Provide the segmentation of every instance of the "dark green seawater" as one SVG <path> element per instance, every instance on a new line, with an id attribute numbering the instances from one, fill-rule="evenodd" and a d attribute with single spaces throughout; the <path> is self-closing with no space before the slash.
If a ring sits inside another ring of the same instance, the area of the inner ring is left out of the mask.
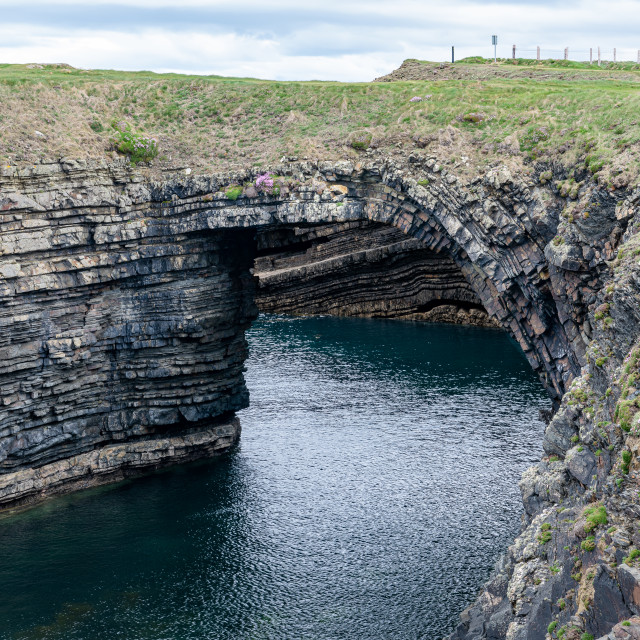
<path id="1" fill-rule="evenodd" d="M 222 459 L 179 467 L 138 480 L 57 499 L 29 511 L 0 519 L 0 639 L 96 640 L 277 639 L 296 640 L 440 638 L 453 628 L 462 609 L 473 599 L 495 561 L 517 533 L 521 508 L 517 484 L 521 472 L 539 457 L 543 426 L 538 419 L 538 408 L 549 404 L 539 383 L 515 345 L 501 331 L 359 319 L 261 317 L 248 334 L 251 351 L 247 374 L 252 406 L 241 413 L 243 433 L 240 447 Z"/>

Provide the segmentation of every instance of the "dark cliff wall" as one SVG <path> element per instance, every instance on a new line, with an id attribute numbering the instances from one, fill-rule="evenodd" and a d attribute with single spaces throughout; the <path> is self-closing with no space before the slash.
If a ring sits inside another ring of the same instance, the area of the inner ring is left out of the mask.
<path id="1" fill-rule="evenodd" d="M 228 448 L 239 436 L 239 426 L 232 413 L 249 405 L 242 372 L 248 348 L 243 334 L 256 312 L 253 302 L 254 280 L 248 273 L 255 255 L 253 232 L 220 231 L 153 237 L 134 244 L 116 240 L 96 245 L 91 236 L 73 225 L 73 210 L 65 216 L 42 214 L 27 218 L 33 230 L 23 245 L 14 247 L 13 262 L 0 267 L 6 279 L 0 290 L 0 322 L 5 329 L 0 336 L 0 380 L 3 406 L 0 416 L 0 473 L 10 474 L 0 477 L 0 502 L 32 497 L 41 490 L 50 491 L 81 476 L 92 475 L 85 482 L 99 482 L 127 467 L 154 466 L 173 459 L 190 459 Z M 57 248 L 35 240 L 37 234 L 50 229 L 74 248 Z M 128 447 L 110 446 L 125 441 Z M 70 464 L 50 464 L 71 459 Z"/>
<path id="2" fill-rule="evenodd" d="M 232 413 L 247 403 L 241 368 L 245 355 L 244 330 L 256 312 L 250 271 L 256 254 L 256 233 L 261 233 L 261 249 L 279 250 L 297 228 L 319 236 L 328 229 L 356 229 L 362 223 L 383 224 L 419 241 L 427 261 L 438 255 L 438 278 L 443 279 L 443 256 L 449 256 L 484 307 L 518 342 L 559 408 L 545 431 L 543 460 L 524 474 L 521 486 L 526 514 L 521 532 L 476 603 L 465 614 L 455 639 L 544 640 L 549 623 L 557 622 L 565 639 L 606 633 L 613 623 L 640 610 L 640 538 L 637 525 L 640 497 L 640 190 L 620 192 L 573 173 L 571 195 L 562 186 L 563 175 L 537 180 L 514 178 L 504 166 L 466 183 L 444 171 L 434 158 L 412 156 L 406 165 L 373 161 L 367 166 L 345 162 L 283 166 L 276 171 L 292 179 L 278 194 L 251 192 L 232 202 L 223 187 L 256 177 L 249 174 L 146 182 L 118 167 L 66 163 L 19 172 L 0 167 L 0 313 L 2 349 L 2 405 L 0 409 L 0 505 L 37 498 L 46 493 L 99 482 L 171 461 L 184 460 L 226 449 L 238 438 L 239 426 Z M 379 253 L 392 273 L 399 256 L 384 243 L 379 247 L 347 253 L 365 262 Z M 346 233 L 311 250 L 336 254 L 357 240 Z M 313 243 L 297 256 L 287 250 L 275 266 L 307 259 Z M 459 300 L 468 294 L 457 272 L 451 271 Z M 639 635 L 640 621 L 629 625 Z M 322 259 L 311 270 L 326 268 Z"/>
<path id="3" fill-rule="evenodd" d="M 490 318 L 459 268 L 446 251 L 438 253 L 426 248 L 417 240 L 388 225 L 363 222 L 355 222 L 307 228 L 285 228 L 258 233 L 258 257 L 255 264 L 255 272 L 258 279 L 256 302 L 260 310 L 272 313 L 286 313 L 295 315 L 320 314 L 393 318 L 498 327 L 496 321 Z"/>
<path id="4" fill-rule="evenodd" d="M 252 267 L 258 232 L 262 249 L 279 250 L 295 230 L 316 240 L 303 253 L 327 259 L 315 260 L 313 270 L 337 267 L 327 282 L 339 274 L 356 299 L 354 306 L 379 313 L 421 314 L 450 296 L 458 306 L 481 304 L 517 341 L 552 393 L 558 398 L 585 348 L 580 330 L 585 314 L 577 286 L 559 265 L 555 280 L 542 248 L 554 216 L 541 221 L 540 200 L 502 169 L 471 185 L 462 185 L 430 160 L 412 164 L 412 170 L 429 175 L 429 189 L 420 186 L 409 170 L 391 165 L 356 167 L 347 162 L 324 166 L 305 164 L 281 168 L 292 177 L 276 197 L 255 191 L 234 201 L 225 196 L 224 185 L 247 180 L 246 176 L 200 176 L 147 183 L 121 165 L 89 166 L 79 162 L 37 166 L 22 173 L 0 168 L 0 293 L 4 300 L 4 390 L 0 419 L 0 506 L 83 482 L 92 483 L 142 468 L 230 447 L 240 429 L 232 414 L 248 402 L 241 371 L 246 349 L 243 333 L 254 314 Z M 355 296 L 352 270 L 343 271 L 347 261 L 365 281 L 371 282 L 372 266 L 386 273 L 375 284 L 390 292 L 410 282 L 410 294 L 382 303 L 372 287 Z M 570 267 L 578 270 L 578 284 L 588 277 L 595 287 L 599 278 L 582 261 L 571 258 Z M 293 264 L 304 256 L 270 254 L 272 265 Z M 308 286 L 322 290 L 323 283 L 313 279 Z"/>

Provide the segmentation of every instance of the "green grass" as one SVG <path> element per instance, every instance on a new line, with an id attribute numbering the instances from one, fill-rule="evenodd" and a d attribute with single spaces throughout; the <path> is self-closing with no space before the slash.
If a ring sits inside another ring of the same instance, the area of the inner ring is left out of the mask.
<path id="1" fill-rule="evenodd" d="M 639 557 L 640 557 L 640 550 L 635 548 L 630 551 L 629 555 L 624 558 L 623 561 L 625 564 L 629 565 L 633 562 Z"/>
<path id="2" fill-rule="evenodd" d="M 511 65 L 519 67 L 533 67 L 540 70 L 559 69 L 586 70 L 599 72 L 612 71 L 636 71 L 640 70 L 640 64 L 628 61 L 623 62 L 601 61 L 600 67 L 596 62 L 592 63 L 560 59 L 544 59 L 538 60 L 527 58 L 498 58 L 498 64 L 503 65 Z M 489 59 L 480 57 L 468 57 L 455 62 L 457 64 L 481 64 L 488 65 L 493 64 L 493 59 Z"/>
<path id="3" fill-rule="evenodd" d="M 372 149 L 404 155 L 418 145 L 444 159 L 468 156 L 471 174 L 514 153 L 517 162 L 560 162 L 569 167 L 585 167 L 606 185 L 616 176 L 620 185 L 636 180 L 640 157 L 640 72 L 621 66 L 626 75 L 603 74 L 572 65 L 572 78 L 547 73 L 545 66 L 521 63 L 529 75 L 520 77 L 521 67 L 514 67 L 514 76 L 475 78 L 476 63 L 455 63 L 463 78 L 383 83 L 285 82 L 238 78 L 98 70 L 87 71 L 50 65 L 32 69 L 25 65 L 0 65 L 0 160 L 7 165 L 22 165 L 66 155 L 103 157 L 114 151 L 109 139 L 109 122 L 126 121 L 135 133 L 159 139 L 156 167 L 187 166 L 206 171 L 248 165 L 268 166 L 284 155 L 331 159 L 360 156 L 364 151 L 353 147 L 354 136 L 370 137 Z M 431 96 L 427 101 L 409 103 L 414 95 Z M 464 119 L 469 113 L 483 113 L 482 120 Z"/>
<path id="4" fill-rule="evenodd" d="M 583 529 L 587 532 L 591 532 L 599 526 L 608 524 L 608 520 L 606 508 L 602 505 L 597 505 L 595 506 L 586 508 L 582 514 L 586 517 L 587 523 Z"/>
<path id="5" fill-rule="evenodd" d="M 594 536 L 590 536 L 585 539 L 581 544 L 581 548 L 586 551 L 590 552 L 594 550 L 596 546 L 595 540 Z"/>

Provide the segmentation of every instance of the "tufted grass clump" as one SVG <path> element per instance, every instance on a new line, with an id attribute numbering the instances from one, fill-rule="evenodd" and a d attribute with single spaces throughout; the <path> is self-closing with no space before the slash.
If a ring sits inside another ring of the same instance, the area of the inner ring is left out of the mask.
<path id="1" fill-rule="evenodd" d="M 584 528 L 585 532 L 591 532 L 599 526 L 608 524 L 607 512 L 604 505 L 597 505 L 592 507 L 588 507 L 583 511 L 583 515 L 586 517 L 587 523 Z"/>
<path id="2" fill-rule="evenodd" d="M 552 179 L 553 175 L 552 171 L 548 170 L 540 173 L 539 178 L 539 182 L 543 185 L 547 183 Z"/>
<path id="3" fill-rule="evenodd" d="M 240 196 L 243 192 L 243 187 L 237 184 L 233 184 L 228 186 L 225 191 L 225 195 L 229 200 L 236 201 Z"/>
<path id="4" fill-rule="evenodd" d="M 543 523 L 540 528 L 540 533 L 537 538 L 540 545 L 546 544 L 552 539 L 551 526 L 549 523 Z"/>
<path id="5" fill-rule="evenodd" d="M 596 546 L 595 540 L 595 536 L 590 536 L 584 540 L 581 544 L 581 548 L 585 551 L 590 552 L 594 550 Z"/>
<path id="6" fill-rule="evenodd" d="M 626 475 L 629 473 L 630 465 L 632 459 L 632 455 L 630 451 L 624 450 L 621 454 L 621 466 L 622 472 Z"/>
<path id="7" fill-rule="evenodd" d="M 528 152 L 531 158 L 535 158 L 538 154 L 538 144 L 548 141 L 551 135 L 550 130 L 546 127 L 534 127 L 532 126 L 527 129 L 520 139 L 520 150 L 523 152 Z"/>
<path id="8" fill-rule="evenodd" d="M 630 565 L 639 557 L 640 557 L 640 550 L 635 548 L 630 551 L 629 555 L 624 558 L 623 561 L 625 564 Z"/>
<path id="9" fill-rule="evenodd" d="M 357 132 L 351 135 L 350 140 L 350 145 L 353 149 L 358 150 L 364 150 L 368 149 L 371 145 L 372 141 L 372 133 L 364 131 L 366 132 Z"/>
<path id="10" fill-rule="evenodd" d="M 114 136 L 112 140 L 115 147 L 118 152 L 128 156 L 133 166 L 141 162 L 148 162 L 155 158 L 158 154 L 158 143 L 157 139 L 148 137 L 133 131 L 128 123 L 120 122 L 113 125 L 115 132 Z"/>

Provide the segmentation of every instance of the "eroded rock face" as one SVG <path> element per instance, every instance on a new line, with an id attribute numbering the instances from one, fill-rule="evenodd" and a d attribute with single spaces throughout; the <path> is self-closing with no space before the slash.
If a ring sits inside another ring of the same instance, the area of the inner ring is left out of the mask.
<path id="1" fill-rule="evenodd" d="M 368 222 L 356 222 L 303 228 L 279 228 L 258 233 L 258 257 L 255 264 L 255 272 L 258 279 L 256 302 L 261 311 L 294 315 L 330 315 L 392 318 L 493 327 L 499 326 L 486 312 L 458 266 L 446 252 L 438 253 L 423 247 L 419 240 L 408 237 L 396 227 Z"/>
<path id="2" fill-rule="evenodd" d="M 589 182 L 575 195 L 593 214 L 572 225 L 560 219 L 567 200 L 552 189 L 516 179 L 502 166 L 466 184 L 441 169 L 434 158 L 413 156 L 405 166 L 376 161 L 368 165 L 308 163 L 273 168 L 295 180 L 275 198 L 254 190 L 231 202 L 220 188 L 252 178 L 248 175 L 195 177 L 152 184 L 126 172 L 125 166 L 90 166 L 70 162 L 17 174 L 0 171 L 0 296 L 2 403 L 0 411 L 0 505 L 32 500 L 44 494 L 103 481 L 167 463 L 223 451 L 235 441 L 240 429 L 232 414 L 248 402 L 241 370 L 247 353 L 243 333 L 256 313 L 252 265 L 259 245 L 255 235 L 277 237 L 297 228 L 302 235 L 372 223 L 403 232 L 407 248 L 429 259 L 438 256 L 438 278 L 449 268 L 457 303 L 468 295 L 517 340 L 559 408 L 545 435 L 545 459 L 524 474 L 521 485 L 526 513 L 522 534 L 513 544 L 475 605 L 467 609 L 454 639 L 505 638 L 512 640 L 546 638 L 550 622 L 565 627 L 564 638 L 625 632 L 634 625 L 610 626 L 636 611 L 634 573 L 619 568 L 624 559 L 634 569 L 640 547 L 638 494 L 640 339 L 639 193 L 610 193 Z M 405 259 L 388 249 L 385 259 Z M 379 302 L 363 299 L 356 304 L 375 306 Z"/>
<path id="3" fill-rule="evenodd" d="M 230 417 L 248 402 L 241 371 L 246 353 L 244 330 L 256 313 L 251 265 L 256 253 L 256 231 L 264 238 L 283 238 L 288 233 L 318 237 L 327 229 L 374 229 L 388 241 L 356 252 L 360 265 L 383 258 L 392 277 L 417 255 L 422 268 L 410 300 L 394 300 L 389 289 L 375 300 L 364 289 L 350 310 L 379 315 L 392 313 L 423 318 L 435 313 L 450 321 L 463 310 L 466 318 L 482 309 L 516 338 L 556 401 L 579 370 L 585 351 L 586 296 L 599 287 L 603 250 L 571 272 L 546 261 L 544 249 L 554 232 L 554 212 L 531 185 L 516 181 L 503 167 L 469 184 L 461 184 L 429 158 L 412 158 L 408 165 L 297 164 L 275 170 L 294 179 L 276 198 L 250 190 L 237 201 L 229 200 L 220 189 L 231 182 L 243 184 L 248 175 L 192 177 L 155 184 L 128 173 L 124 165 L 89 166 L 75 162 L 38 166 L 20 175 L 5 171 L 1 177 L 0 294 L 4 300 L 2 315 L 3 407 L 0 417 L 0 471 L 5 474 L 46 465 L 119 442 L 145 441 L 196 427 L 204 429 Z M 330 263 L 341 244 L 366 243 L 368 232 L 346 235 L 327 245 Z M 309 287 L 328 286 L 324 260 L 317 260 L 309 276 Z M 276 282 L 283 270 L 271 268 L 267 277 Z M 6 478 L 6 502 L 12 501 L 11 481 Z M 331 293 L 320 303 L 326 306 L 335 295 Z M 285 267 L 297 261 L 289 255 Z"/>
<path id="4" fill-rule="evenodd" d="M 518 640 L 538 638 L 633 638 L 639 636 L 638 607 L 640 600 L 640 532 L 637 525 L 640 514 L 640 475 L 638 464 L 640 449 L 640 394 L 637 381 L 640 377 L 640 251 L 638 191 L 620 201 L 613 216 L 627 222 L 615 260 L 601 274 L 602 284 L 592 300 L 584 334 L 590 336 L 581 373 L 569 386 L 560 407 L 548 425 L 544 439 L 545 459 L 525 473 L 520 484 L 526 513 L 521 534 L 498 565 L 485 590 L 495 594 L 493 608 L 486 607 L 482 596 L 468 611 L 452 638 L 468 640 L 494 638 L 490 631 L 497 611 L 508 611 L 498 618 L 505 634 L 496 637 Z M 593 235 L 584 236 L 580 228 L 567 239 L 584 255 L 595 254 Z M 612 212 L 603 207 L 602 222 L 610 225 Z M 616 233 L 615 228 L 606 241 L 613 246 Z M 509 585 L 496 594 L 495 584 Z"/>

